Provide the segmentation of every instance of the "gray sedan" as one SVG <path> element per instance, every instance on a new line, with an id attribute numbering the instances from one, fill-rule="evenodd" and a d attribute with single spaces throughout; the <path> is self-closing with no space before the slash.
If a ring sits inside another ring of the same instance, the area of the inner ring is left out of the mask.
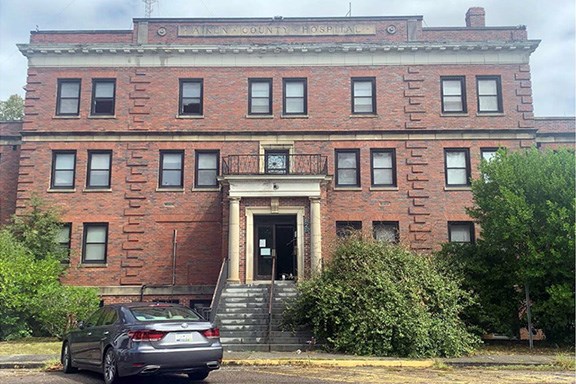
<path id="1" fill-rule="evenodd" d="M 187 373 L 191 380 L 204 380 L 211 371 L 219 368 L 222 360 L 223 350 L 220 341 L 218 328 L 203 319 L 194 311 L 181 305 L 160 303 L 139 303 L 114 304 L 102 307 L 85 321 L 80 323 L 78 328 L 65 335 L 62 347 L 61 359 L 64 373 L 71 373 L 80 368 L 104 373 L 105 384 L 116 383 L 120 377 L 139 375 L 149 375 L 165 373 Z"/>

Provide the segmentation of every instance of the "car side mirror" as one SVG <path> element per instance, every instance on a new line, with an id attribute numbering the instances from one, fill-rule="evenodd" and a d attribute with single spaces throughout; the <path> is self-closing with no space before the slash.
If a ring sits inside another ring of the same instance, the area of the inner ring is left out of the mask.
<path id="1" fill-rule="evenodd" d="M 79 329 L 82 329 L 80 330 L 84 329 L 85 325 L 83 321 L 81 320 L 79 321 L 78 321 L 77 325 Z"/>

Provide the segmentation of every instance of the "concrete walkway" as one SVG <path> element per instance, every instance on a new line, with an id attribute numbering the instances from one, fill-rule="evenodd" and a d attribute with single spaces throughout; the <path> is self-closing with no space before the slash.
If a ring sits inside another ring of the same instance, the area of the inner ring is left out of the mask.
<path id="1" fill-rule="evenodd" d="M 366 357 L 318 352 L 300 352 L 225 352 L 223 365 L 259 365 L 263 366 L 284 365 L 311 365 L 329 367 L 400 367 L 423 368 L 432 367 L 438 362 L 453 366 L 506 366 L 510 365 L 521 366 L 553 365 L 556 359 L 554 355 L 484 355 L 455 358 L 421 359 L 388 358 L 376 357 Z M 60 360 L 58 355 L 5 355 L 0 357 L 0 369 L 31 368 L 39 368 L 44 367 L 46 363 Z"/>

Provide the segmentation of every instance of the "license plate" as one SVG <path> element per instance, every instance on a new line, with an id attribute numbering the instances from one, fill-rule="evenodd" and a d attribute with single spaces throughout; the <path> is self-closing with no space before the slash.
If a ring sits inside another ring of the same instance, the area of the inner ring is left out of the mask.
<path id="1" fill-rule="evenodd" d="M 191 342 L 195 341 L 195 333 L 186 332 L 186 333 L 181 332 L 176 334 L 175 335 L 175 341 L 178 342 Z"/>

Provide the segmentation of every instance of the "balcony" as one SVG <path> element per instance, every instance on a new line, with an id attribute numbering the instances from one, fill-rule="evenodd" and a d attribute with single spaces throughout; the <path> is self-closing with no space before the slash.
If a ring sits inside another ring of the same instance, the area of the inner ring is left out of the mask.
<path id="1" fill-rule="evenodd" d="M 222 158 L 222 176 L 218 178 L 222 184 L 228 186 L 228 197 L 321 197 L 321 187 L 332 178 L 328 175 L 327 156 L 315 154 L 311 155 L 300 154 L 291 156 L 287 151 L 267 151 L 266 155 L 230 155 Z"/>
<path id="2" fill-rule="evenodd" d="M 223 157 L 222 162 L 222 176 L 237 175 L 277 175 L 296 175 L 303 176 L 308 175 L 312 176 L 327 175 L 327 156 L 315 154 L 311 155 L 302 154 L 292 155 L 285 154 L 280 152 L 263 155 L 231 155 Z"/>

